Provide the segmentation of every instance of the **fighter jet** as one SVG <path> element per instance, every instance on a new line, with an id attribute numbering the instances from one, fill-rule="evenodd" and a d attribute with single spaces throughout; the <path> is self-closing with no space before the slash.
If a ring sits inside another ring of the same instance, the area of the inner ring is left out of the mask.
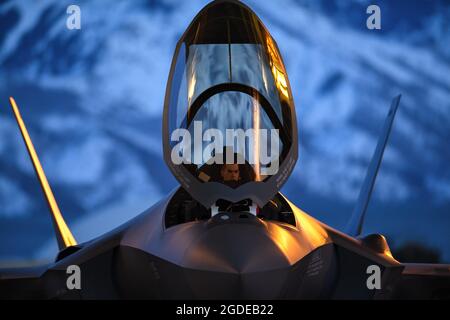
<path id="1" fill-rule="evenodd" d="M 13 111 L 50 209 L 59 250 L 54 262 L 39 267 L 0 269 L 0 298 L 5 299 L 344 299 L 426 299 L 450 297 L 450 265 L 433 265 L 400 263 L 392 254 L 385 237 L 380 234 L 362 235 L 363 221 L 400 99 L 396 97 L 392 102 L 357 202 L 346 232 L 338 231 L 315 219 L 294 205 L 279 191 L 292 172 L 298 157 L 298 135 L 293 95 L 286 70 L 277 44 L 256 14 L 240 1 L 220 0 L 206 5 L 193 20 L 177 43 L 167 83 L 163 116 L 163 148 L 165 161 L 180 185 L 152 207 L 123 225 L 99 237 L 84 243 L 77 243 L 59 209 L 15 100 L 10 99 Z M 79 276 L 79 283 L 72 279 L 76 270 Z"/>

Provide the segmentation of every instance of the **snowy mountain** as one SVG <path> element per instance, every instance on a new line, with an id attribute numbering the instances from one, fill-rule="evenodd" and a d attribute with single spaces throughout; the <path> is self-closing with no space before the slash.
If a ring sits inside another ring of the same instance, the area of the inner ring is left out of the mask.
<path id="1" fill-rule="evenodd" d="M 207 1 L 78 1 L 81 11 L 81 30 L 67 30 L 66 25 L 68 1 L 5 1 L 0 7 L 0 167 L 0 242 L 0 259 L 47 258 L 56 252 L 47 210 L 13 117 L 7 105 L 8 95 L 16 98 L 61 208 L 77 239 L 85 241 L 113 228 L 153 204 L 177 184 L 162 160 L 161 119 L 165 87 L 175 43 L 196 13 L 205 5 Z M 376 185 L 365 232 L 386 232 L 397 244 L 412 238 L 442 249 L 445 260 L 450 261 L 450 80 L 450 6 L 448 2 L 423 2 L 413 8 L 409 1 L 378 2 L 382 13 L 382 30 L 367 30 L 366 25 L 368 1 L 269 1 L 244 1 L 258 14 L 278 43 L 287 68 L 297 108 L 300 148 L 298 166 L 282 191 L 306 211 L 337 228 L 342 228 L 349 217 L 391 100 L 396 94 L 403 94 L 400 107 Z"/>

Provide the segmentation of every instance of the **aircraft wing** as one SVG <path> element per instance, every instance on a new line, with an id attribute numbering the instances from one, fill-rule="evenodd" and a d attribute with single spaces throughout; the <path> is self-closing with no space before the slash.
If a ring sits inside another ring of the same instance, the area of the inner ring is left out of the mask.
<path id="1" fill-rule="evenodd" d="M 100 237 L 80 245 L 78 250 L 64 257 L 58 256 L 55 262 L 40 266 L 21 268 L 10 268 L 0 269 L 0 300 L 5 299 L 83 299 L 117 299 L 113 286 L 112 275 L 114 264 L 114 254 L 120 242 L 121 230 L 128 225 L 124 225 Z M 78 266 L 82 272 L 82 277 L 80 273 L 81 288 L 84 290 L 70 290 L 67 284 L 73 272 L 70 272 L 70 266 Z"/>
<path id="2" fill-rule="evenodd" d="M 404 268 L 400 277 L 396 282 L 392 294 L 392 299 L 450 299 L 450 264 L 427 264 L 407 263 L 403 263 Z"/>
<path id="3" fill-rule="evenodd" d="M 0 299 L 37 299 L 41 298 L 41 281 L 40 279 L 47 269 L 49 265 L 44 265 L 40 266 L 27 267 L 15 268 L 8 268 L 0 269 Z"/>

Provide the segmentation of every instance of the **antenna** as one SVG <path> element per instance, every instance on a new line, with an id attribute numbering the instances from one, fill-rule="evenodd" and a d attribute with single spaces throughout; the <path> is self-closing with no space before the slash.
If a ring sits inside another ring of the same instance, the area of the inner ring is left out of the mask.
<path id="1" fill-rule="evenodd" d="M 60 250 L 77 245 L 76 241 L 66 223 L 60 211 L 41 164 L 33 145 L 32 141 L 29 135 L 26 127 L 23 121 L 18 107 L 14 99 L 10 96 L 10 103 L 27 149 L 34 168 L 49 207 L 58 244 Z"/>
<path id="2" fill-rule="evenodd" d="M 378 143 L 370 164 L 368 168 L 366 176 L 359 195 L 357 203 L 347 227 L 347 233 L 350 235 L 355 237 L 361 234 L 366 211 L 371 197 L 372 192 L 385 149 L 391 130 L 394 118 L 400 101 L 401 95 L 397 95 L 393 100 L 382 130 Z"/>

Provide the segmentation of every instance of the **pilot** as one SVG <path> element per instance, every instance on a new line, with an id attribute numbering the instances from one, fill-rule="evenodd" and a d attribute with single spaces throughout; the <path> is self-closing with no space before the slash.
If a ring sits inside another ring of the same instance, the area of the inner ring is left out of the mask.
<path id="1" fill-rule="evenodd" d="M 230 164 L 226 164 L 222 165 L 220 172 L 221 179 L 223 183 L 230 187 L 234 188 L 238 186 L 243 180 L 241 174 L 240 165 L 235 163 Z M 221 199 L 216 201 L 216 205 L 218 206 L 220 211 L 232 211 L 236 212 L 247 211 L 249 210 L 249 206 L 251 206 L 251 200 L 249 199 L 242 200 L 235 203 Z"/>
<path id="2" fill-rule="evenodd" d="M 239 165 L 237 164 L 224 164 L 221 169 L 220 172 L 221 178 L 224 183 L 230 186 L 234 186 L 238 184 L 241 178 L 240 176 L 240 172 Z"/>

